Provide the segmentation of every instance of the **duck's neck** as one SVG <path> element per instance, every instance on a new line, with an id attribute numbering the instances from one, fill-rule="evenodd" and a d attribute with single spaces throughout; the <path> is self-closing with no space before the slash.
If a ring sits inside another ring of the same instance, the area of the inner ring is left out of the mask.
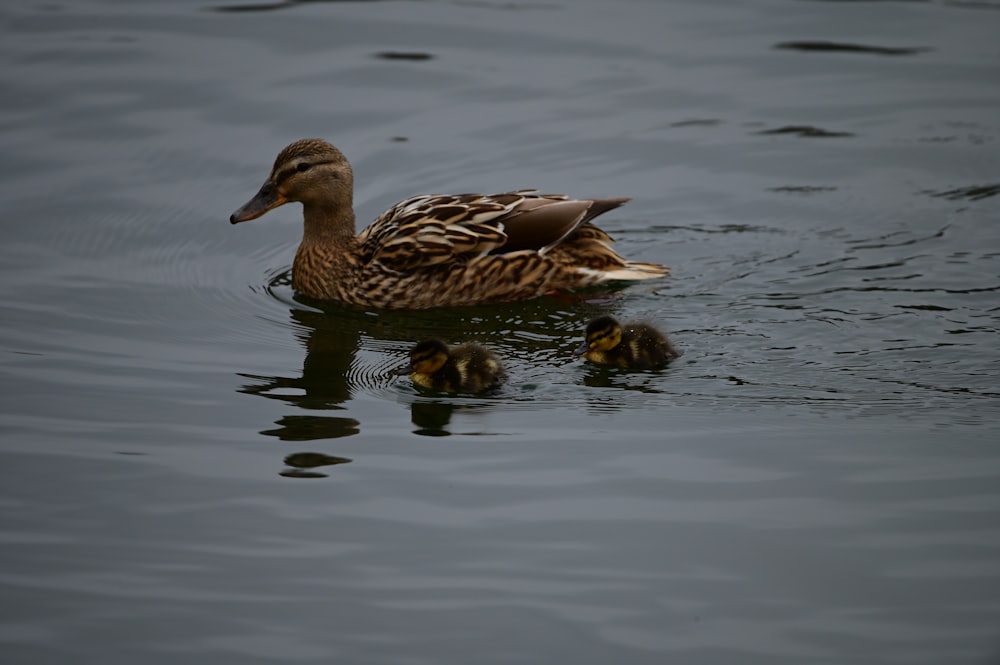
<path id="1" fill-rule="evenodd" d="M 334 208 L 311 205 L 304 208 L 304 235 L 293 262 L 292 285 L 295 290 L 307 296 L 318 299 L 351 302 L 358 274 L 357 257 L 357 241 L 354 231 L 354 213 L 350 206 Z"/>
<path id="2" fill-rule="evenodd" d="M 342 251 L 348 251 L 352 248 L 355 241 L 355 219 L 353 208 L 350 204 L 343 206 L 329 207 L 318 204 L 305 205 L 303 210 L 304 222 L 303 245 L 312 245 L 324 247 L 335 247 Z"/>

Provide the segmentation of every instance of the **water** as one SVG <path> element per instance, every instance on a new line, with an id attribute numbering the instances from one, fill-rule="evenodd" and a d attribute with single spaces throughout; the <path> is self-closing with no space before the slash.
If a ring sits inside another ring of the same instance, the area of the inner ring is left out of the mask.
<path id="1" fill-rule="evenodd" d="M 500 2 L 124 3 L 87 0 L 73 3 L 13 2 L 1 9 L 0 196 L 4 206 L 0 267 L 1 464 L 0 653 L 10 663 L 114 662 L 585 663 L 993 663 L 1000 659 L 1000 427 L 1000 322 L 998 8 L 994 2 Z M 227 216 L 256 190 L 281 146 L 305 135 L 325 137 L 343 149 L 355 167 L 359 221 L 412 194 L 535 187 L 582 196 L 631 196 L 634 201 L 600 220 L 629 258 L 670 264 L 670 279 L 586 298 L 426 312 L 363 312 L 299 301 L 287 286 L 288 269 L 300 232 L 297 205 L 233 228 Z M 511 380 L 494 396 L 429 395 L 387 375 L 414 341 L 429 335 L 488 343 L 506 360 Z M 569 356 L 590 316 L 603 313 L 657 321 L 685 355 L 663 372 L 625 373 L 590 367 Z"/>

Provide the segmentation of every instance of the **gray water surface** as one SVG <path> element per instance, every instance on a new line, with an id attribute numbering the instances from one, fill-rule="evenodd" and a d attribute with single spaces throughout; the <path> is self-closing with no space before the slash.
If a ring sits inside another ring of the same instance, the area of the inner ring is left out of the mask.
<path id="1" fill-rule="evenodd" d="M 879 663 L 996 663 L 1000 657 L 1000 113 L 1000 6 L 994 2 L 649 1 L 499 2 L 24 2 L 0 7 L 0 195 L 4 241 L 0 246 L 0 507 L 0 658 L 5 663 Z M 670 264 L 671 278 L 585 297 L 423 312 L 368 312 L 303 301 L 288 286 L 289 267 L 301 233 L 299 206 L 285 206 L 252 223 L 231 227 L 227 216 L 256 191 L 283 145 L 310 135 L 338 144 L 354 165 L 359 223 L 413 194 L 536 188 L 578 196 L 629 196 L 632 202 L 600 219 L 628 258 Z M 496 393 L 479 397 L 432 395 L 388 374 L 415 341 L 429 336 L 488 344 L 505 360 L 511 380 Z M 622 372 L 592 367 L 570 356 L 588 319 L 602 313 L 657 322 L 685 354 L 663 372 Z"/>

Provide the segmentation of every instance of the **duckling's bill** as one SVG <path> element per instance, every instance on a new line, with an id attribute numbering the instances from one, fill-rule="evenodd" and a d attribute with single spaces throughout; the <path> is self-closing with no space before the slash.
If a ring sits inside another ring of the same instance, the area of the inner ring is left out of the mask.
<path id="1" fill-rule="evenodd" d="M 416 371 L 415 365 L 411 362 L 391 370 L 388 372 L 388 376 L 392 377 L 397 376 L 408 376 Z"/>

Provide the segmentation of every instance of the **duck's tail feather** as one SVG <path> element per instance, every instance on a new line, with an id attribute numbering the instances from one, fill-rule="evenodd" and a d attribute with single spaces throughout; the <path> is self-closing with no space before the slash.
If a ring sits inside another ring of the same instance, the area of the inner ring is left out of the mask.
<path id="1" fill-rule="evenodd" d="M 623 267 L 607 270 L 600 270 L 589 268 L 577 267 L 577 271 L 592 277 L 596 283 L 612 281 L 634 281 L 657 278 L 669 275 L 671 270 L 667 267 L 657 264 L 627 261 Z"/>

